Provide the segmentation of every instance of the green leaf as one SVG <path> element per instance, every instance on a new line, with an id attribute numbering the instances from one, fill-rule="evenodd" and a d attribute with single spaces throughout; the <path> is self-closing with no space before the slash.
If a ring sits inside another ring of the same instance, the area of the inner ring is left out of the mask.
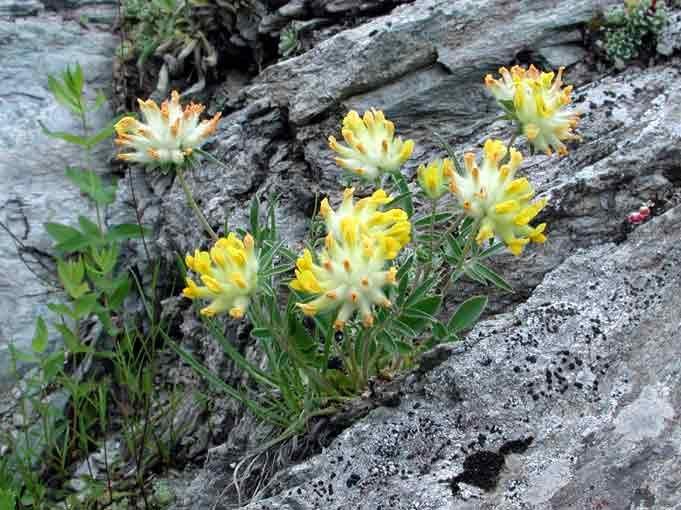
<path id="1" fill-rule="evenodd" d="M 429 227 L 431 223 L 431 217 L 435 216 L 434 217 L 433 222 L 436 225 L 453 219 L 456 215 L 451 212 L 441 212 L 434 215 L 429 214 L 411 222 L 414 227 Z"/>
<path id="2" fill-rule="evenodd" d="M 38 122 L 41 127 L 44 134 L 52 138 L 60 139 L 69 143 L 88 148 L 88 139 L 82 136 L 66 132 L 60 131 L 52 131 L 47 128 L 42 121 L 38 120 Z"/>
<path id="3" fill-rule="evenodd" d="M 48 333 L 46 325 L 42 317 L 39 316 L 36 320 L 36 326 L 34 335 L 32 341 L 32 346 L 33 352 L 38 354 L 42 353 L 46 350 L 48 343 Z"/>
<path id="4" fill-rule="evenodd" d="M 69 88 L 65 83 L 60 81 L 52 75 L 48 75 L 48 87 L 56 101 L 77 115 L 81 115 L 82 112 L 78 97 L 74 96 L 73 92 Z M 62 75 L 64 79 L 66 76 Z"/>
<path id="5" fill-rule="evenodd" d="M 97 93 L 95 100 L 93 104 L 90 108 L 89 111 L 94 113 L 95 112 L 101 108 L 107 100 L 107 98 L 103 91 L 99 90 Z"/>
<path id="6" fill-rule="evenodd" d="M 79 257 L 78 259 L 69 261 L 62 260 L 58 260 L 57 267 L 60 281 L 69 295 L 74 299 L 77 299 L 88 291 L 89 289 L 87 282 L 83 282 L 84 274 L 84 265 L 82 259 Z"/>
<path id="7" fill-rule="evenodd" d="M 510 100 L 498 100 L 499 105 L 500 105 L 505 112 L 511 119 L 516 119 L 515 106 L 514 102 L 511 98 Z"/>
<path id="8" fill-rule="evenodd" d="M 11 343 L 9 346 L 9 350 L 12 358 L 18 362 L 31 363 L 36 363 L 40 360 L 35 354 L 22 351 L 15 348 Z"/>
<path id="9" fill-rule="evenodd" d="M 288 264 L 282 264 L 284 265 L 275 266 L 268 270 L 262 273 L 262 277 L 269 277 L 285 273 L 292 272 L 294 268 Z"/>
<path id="10" fill-rule="evenodd" d="M 55 244 L 55 250 L 65 253 L 72 253 L 83 252 L 91 244 L 89 239 L 85 235 L 80 234 L 79 236 L 63 242 Z"/>
<path id="11" fill-rule="evenodd" d="M 447 327 L 450 332 L 455 333 L 471 328 L 476 322 L 486 307 L 488 300 L 487 296 L 474 296 L 463 302 L 457 309 L 448 322 Z"/>
<path id="12" fill-rule="evenodd" d="M 44 228 L 53 239 L 58 243 L 62 243 L 69 241 L 73 239 L 83 237 L 80 231 L 72 227 L 58 223 L 49 222 L 44 224 Z"/>
<path id="13" fill-rule="evenodd" d="M 423 319 L 431 322 L 435 322 L 438 320 L 430 314 L 418 308 L 411 307 L 404 310 L 403 315 L 410 318 Z"/>
<path id="14" fill-rule="evenodd" d="M 486 266 L 480 263 L 476 262 L 474 265 L 475 271 L 485 279 L 497 287 L 507 292 L 513 293 L 514 291 L 511 285 L 503 278 L 495 272 Z"/>
<path id="15" fill-rule="evenodd" d="M 109 205 L 115 201 L 116 186 L 109 186 L 104 184 L 100 176 L 95 172 L 91 170 L 82 169 L 74 167 L 68 167 L 66 170 L 66 177 L 79 188 L 79 190 L 99 205 Z"/>
<path id="16" fill-rule="evenodd" d="M 79 216 L 78 221 L 81 228 L 82 232 L 92 240 L 98 240 L 102 237 L 102 233 L 97 224 L 87 218 L 83 216 Z"/>
<path id="17" fill-rule="evenodd" d="M 433 324 L 433 335 L 439 340 L 441 340 L 448 336 L 448 332 L 446 327 L 442 322 L 438 321 Z"/>
<path id="18" fill-rule="evenodd" d="M 81 251 L 88 246 L 89 246 L 90 242 L 79 230 L 69 226 L 57 223 L 44 223 L 44 227 L 48 234 L 56 241 L 55 250 L 65 253 L 69 253 Z"/>
<path id="19" fill-rule="evenodd" d="M 64 74 L 65 82 L 69 87 L 69 89 L 75 97 L 82 97 L 83 90 L 84 84 L 84 78 L 82 68 L 77 62 L 72 70 L 70 66 L 68 66 Z"/>
<path id="20" fill-rule="evenodd" d="M 407 213 L 410 218 L 413 214 L 413 205 L 412 194 L 409 190 L 396 196 L 389 204 L 391 208 L 401 208 Z"/>
<path id="21" fill-rule="evenodd" d="M 448 157 L 453 163 L 455 167 L 456 172 L 461 175 L 464 175 L 463 169 L 451 145 L 447 142 L 445 138 L 435 131 L 431 131 L 438 140 L 447 153 Z"/>
<path id="22" fill-rule="evenodd" d="M 267 339 L 272 338 L 272 334 L 268 329 L 264 328 L 256 328 L 251 331 L 251 336 L 257 339 Z"/>
<path id="23" fill-rule="evenodd" d="M 412 307 L 426 295 L 432 288 L 436 278 L 432 277 L 423 281 L 423 283 L 413 290 L 406 302 L 404 307 Z"/>
<path id="24" fill-rule="evenodd" d="M 415 258 L 412 253 L 399 267 L 395 278 L 399 281 L 406 277 L 408 277 L 408 273 L 412 267 L 414 262 Z"/>
<path id="25" fill-rule="evenodd" d="M 442 299 L 438 296 L 430 296 L 410 305 L 409 304 L 410 316 L 406 312 L 397 319 L 410 327 L 416 332 L 419 333 L 431 322 L 435 320 L 432 316 L 436 314 L 441 304 Z M 415 316 L 420 313 L 419 317 Z"/>
<path id="26" fill-rule="evenodd" d="M 103 275 L 107 275 L 112 272 L 118 260 L 119 252 L 119 248 L 117 244 L 111 244 L 113 245 L 101 249 L 97 248 L 92 249 L 90 254 L 98 269 L 90 268 L 91 271 L 101 276 Z"/>
<path id="27" fill-rule="evenodd" d="M 418 336 L 418 333 L 412 329 L 409 325 L 397 319 L 395 319 L 389 323 L 389 329 L 397 333 L 397 336 L 403 336 L 409 338 L 414 338 Z"/>
<path id="28" fill-rule="evenodd" d="M 150 230 L 137 224 L 120 224 L 111 227 L 107 233 L 106 238 L 109 241 L 113 242 L 142 237 L 143 235 L 148 237 L 151 233 Z"/>
<path id="29" fill-rule="evenodd" d="M 93 293 L 88 293 L 74 300 L 73 309 L 75 315 L 80 318 L 85 318 L 91 314 L 94 308 L 97 303 L 96 297 L 98 297 Z"/>
<path id="30" fill-rule="evenodd" d="M 109 296 L 108 304 L 110 308 L 114 310 L 118 309 L 122 306 L 123 302 L 130 292 L 131 288 L 131 282 L 127 275 L 124 275 L 118 279 L 114 283 L 114 288 L 113 292 Z"/>
<path id="31" fill-rule="evenodd" d="M 383 345 L 384 349 L 390 353 L 398 354 L 403 355 L 408 355 L 412 353 L 413 349 L 412 345 L 408 344 L 408 343 L 396 340 L 389 334 L 385 332 L 379 334 L 377 338 L 379 342 Z"/>
<path id="32" fill-rule="evenodd" d="M 472 265 L 466 265 L 463 269 L 464 274 L 474 281 L 475 281 L 483 285 L 487 285 L 487 281 L 485 277 L 480 274 Z"/>
<path id="33" fill-rule="evenodd" d="M 51 354 L 41 363 L 41 367 L 43 371 L 45 378 L 49 381 L 53 380 L 62 368 L 64 363 L 64 352 L 60 350 Z"/>
<path id="34" fill-rule="evenodd" d="M 308 355 L 316 351 L 317 343 L 313 337 L 309 333 L 296 314 L 289 314 L 289 336 L 295 343 L 295 347 L 298 352 Z"/>
<path id="35" fill-rule="evenodd" d="M 76 335 L 69 327 L 62 323 L 57 323 L 53 325 L 59 332 L 62 336 L 63 341 L 64 339 L 64 344 L 69 351 L 73 353 L 78 351 L 80 345 L 80 341 Z"/>
<path id="36" fill-rule="evenodd" d="M 445 247 L 445 255 L 452 261 L 457 264 L 463 255 L 463 249 L 460 242 L 451 233 L 447 237 Z"/>
<path id="37" fill-rule="evenodd" d="M 476 258 L 477 260 L 481 260 L 492 256 L 503 250 L 505 247 L 504 243 L 498 242 L 489 247 L 480 253 Z"/>
<path id="38" fill-rule="evenodd" d="M 0 488 L 0 510 L 15 510 L 16 504 L 16 494 L 10 489 Z"/>
<path id="39" fill-rule="evenodd" d="M 49 310 L 56 314 L 73 318 L 73 311 L 67 306 L 63 304 L 59 303 L 48 303 L 47 306 Z"/>
<path id="40" fill-rule="evenodd" d="M 127 116 L 127 114 L 122 114 L 117 116 L 98 132 L 90 136 L 86 141 L 87 147 L 90 149 L 94 148 L 98 144 L 114 135 L 115 131 L 115 126 L 121 118 Z"/>

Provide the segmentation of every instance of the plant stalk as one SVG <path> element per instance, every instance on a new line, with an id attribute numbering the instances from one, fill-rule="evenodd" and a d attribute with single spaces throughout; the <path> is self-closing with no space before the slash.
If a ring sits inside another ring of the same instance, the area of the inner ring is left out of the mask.
<path id="1" fill-rule="evenodd" d="M 192 209 L 197 219 L 202 226 L 210 235 L 213 241 L 218 241 L 218 236 L 212 228 L 196 203 L 184 177 L 184 170 L 179 168 L 176 174 L 181 185 L 188 203 Z"/>

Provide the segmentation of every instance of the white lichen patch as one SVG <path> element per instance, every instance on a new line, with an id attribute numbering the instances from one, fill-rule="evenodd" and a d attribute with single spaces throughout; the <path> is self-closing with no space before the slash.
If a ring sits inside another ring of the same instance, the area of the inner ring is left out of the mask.
<path id="1" fill-rule="evenodd" d="M 531 504 L 540 505 L 550 500 L 554 494 L 571 481 L 571 469 L 570 462 L 566 459 L 558 459 L 549 465 L 544 469 L 536 473 L 530 482 L 530 486 L 525 495 L 525 500 Z"/>
<path id="2" fill-rule="evenodd" d="M 667 425 L 668 420 L 672 420 L 675 415 L 675 411 L 669 400 L 669 387 L 659 385 L 657 386 L 648 386 L 643 389 L 637 399 L 625 407 L 619 414 L 615 420 L 616 432 L 631 441 L 638 442 L 648 438 L 656 438 L 661 434 Z"/>

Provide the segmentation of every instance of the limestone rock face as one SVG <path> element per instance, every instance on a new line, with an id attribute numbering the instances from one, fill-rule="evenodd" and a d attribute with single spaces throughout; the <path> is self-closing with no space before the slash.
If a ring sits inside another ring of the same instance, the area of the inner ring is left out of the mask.
<path id="1" fill-rule="evenodd" d="M 7 382 L 9 375 L 8 343 L 15 342 L 20 349 L 29 347 L 36 315 L 49 314 L 44 304 L 55 300 L 54 267 L 49 253 L 52 242 L 43 227 L 44 222 L 75 223 L 79 214 L 94 218 L 94 210 L 90 210 L 87 201 L 63 174 L 67 165 L 82 166 L 87 165 L 80 151 L 64 142 L 43 135 L 38 120 L 54 131 L 79 132 L 80 124 L 54 100 L 47 87 L 47 74 L 58 74 L 69 64 L 81 63 L 88 81 L 87 86 L 91 91 L 110 88 L 112 55 L 117 39 L 105 30 L 86 29 L 55 14 L 42 14 L 38 16 L 0 21 L 0 145 L 0 174 L 3 185 L 0 189 L 0 255 L 4 263 L 0 277 L 0 386 Z M 93 155 L 91 165 L 104 175 L 108 174 L 111 144 L 102 144 Z M 104 108 L 91 118 L 91 129 L 99 129 L 109 121 L 112 115 L 109 108 Z M 19 6 L 25 3 L 13 2 Z"/>
<path id="2" fill-rule="evenodd" d="M 679 383 L 677 362 L 681 327 L 679 311 L 681 194 L 681 73 L 678 55 L 672 53 L 667 63 L 643 69 L 632 67 L 617 75 L 601 75 L 586 66 L 579 28 L 599 10 L 619 1 L 423 1 L 398 6 L 391 12 L 328 37 L 306 53 L 266 68 L 241 95 L 242 108 L 229 115 L 213 147 L 232 170 L 198 169 L 195 189 L 215 228 L 221 226 L 226 208 L 237 223 L 245 224 L 246 204 L 255 191 L 282 190 L 280 205 L 289 242 L 299 241 L 316 192 L 335 193 L 341 186 L 325 137 L 339 132 L 340 118 L 349 109 L 381 108 L 397 124 L 398 134 L 417 140 L 417 150 L 404 172 L 412 178 L 418 163 L 443 154 L 430 128 L 447 138 L 457 150 L 478 150 L 487 137 L 510 138 L 509 130 L 482 84 L 483 76 L 503 65 L 544 59 L 554 65 L 569 65 L 567 81 L 576 84 L 575 103 L 583 115 L 579 130 L 585 139 L 564 158 L 528 157 L 522 170 L 550 202 L 539 218 L 549 224 L 549 242 L 517 258 L 507 255 L 497 258 L 494 267 L 514 284 L 516 294 L 492 297 L 489 310 L 496 315 L 480 324 L 437 368 L 407 377 L 398 408 L 378 408 L 339 436 L 319 454 L 276 474 L 261 500 L 248 506 L 249 510 L 328 509 L 489 509 L 677 508 L 679 482 Z M 230 487 L 238 442 L 247 443 L 240 428 L 233 437 L 210 453 L 205 467 L 180 494 L 173 509 L 229 508 L 237 502 Z M 161 241 L 182 251 L 201 238 L 177 220 L 186 214 L 177 185 L 172 185 L 161 213 Z M 637 228 L 626 223 L 626 215 L 650 200 L 654 218 Z M 451 291 L 451 304 L 481 289 L 466 283 Z"/>

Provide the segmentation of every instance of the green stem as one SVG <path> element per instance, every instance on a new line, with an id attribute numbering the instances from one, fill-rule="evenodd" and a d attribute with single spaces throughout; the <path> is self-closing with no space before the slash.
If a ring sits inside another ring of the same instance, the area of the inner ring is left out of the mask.
<path id="1" fill-rule="evenodd" d="M 519 133 L 519 131 L 514 131 L 513 135 L 511 137 L 506 145 L 507 147 L 507 152 L 506 156 L 502 159 L 501 163 L 503 163 L 510 159 L 510 150 L 517 137 Z"/>
<path id="2" fill-rule="evenodd" d="M 454 280 L 453 276 L 460 272 L 465 264 L 466 258 L 468 253 L 472 247 L 472 243 L 474 239 L 476 233 L 479 227 L 479 220 L 477 220 L 471 225 L 471 230 L 463 250 L 461 258 L 455 269 L 449 276 L 442 290 L 442 300 L 443 304 L 449 289 L 451 286 Z"/>
<path id="3" fill-rule="evenodd" d="M 362 361 L 362 377 L 363 385 L 367 385 L 369 378 L 369 371 L 371 363 L 370 364 L 369 348 L 371 343 L 373 339 L 372 335 L 361 335 L 366 338 L 363 344 Z"/>
<path id="4" fill-rule="evenodd" d="M 202 226 L 210 235 L 213 241 L 218 241 L 218 236 L 212 228 L 196 203 L 184 177 L 184 170 L 179 168 L 176 174 L 184 192 L 188 203 L 194 212 L 197 219 Z"/>
<path id="5" fill-rule="evenodd" d="M 434 235 L 435 217 L 437 209 L 437 199 L 433 199 L 431 202 L 431 215 L 429 229 L 429 259 L 431 266 L 433 262 L 435 249 L 434 244 Z"/>
<path id="6" fill-rule="evenodd" d="M 82 127 L 85 138 L 89 138 L 89 129 L 87 121 L 87 117 L 85 107 L 80 103 L 81 113 L 80 115 Z M 100 232 L 104 233 L 104 226 L 102 221 L 100 208 L 98 202 L 95 200 L 93 200 L 95 208 L 96 214 L 97 224 L 99 228 Z M 96 170 L 91 166 L 92 161 L 92 151 L 91 146 L 88 145 L 86 149 L 86 165 L 92 173 Z M 90 177 L 92 180 L 92 176 L 90 173 Z M 79 103 L 81 102 L 79 98 Z"/>

